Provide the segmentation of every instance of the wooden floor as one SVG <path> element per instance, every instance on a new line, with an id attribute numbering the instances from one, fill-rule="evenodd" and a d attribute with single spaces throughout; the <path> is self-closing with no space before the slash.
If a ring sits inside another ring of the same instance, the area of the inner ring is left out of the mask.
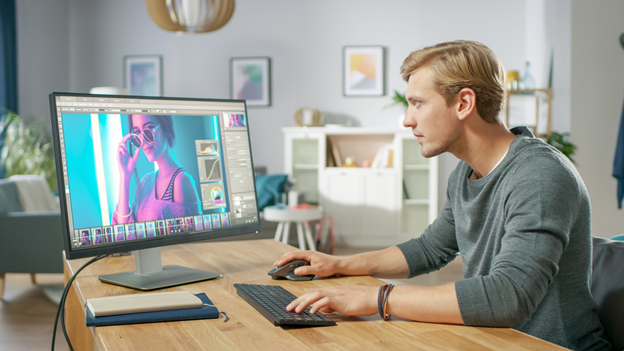
<path id="1" fill-rule="evenodd" d="M 47 286 L 63 286 L 63 274 L 42 274 L 36 275 L 37 285 L 33 285 L 29 274 L 6 274 L 4 297 L 0 302 L 0 350 L 49 350 L 51 346 L 52 334 L 54 319 L 58 306 L 46 297 L 42 289 Z M 55 345 L 55 350 L 68 350 L 59 323 Z"/>
<path id="2" fill-rule="evenodd" d="M 63 274 L 37 274 L 37 285 L 33 285 L 29 274 L 6 274 L 4 299 L 0 301 L 0 350 L 42 350 L 50 348 L 55 314 L 57 310 L 57 305 L 47 298 L 44 293 L 42 287 L 63 284 Z M 396 284 L 435 285 L 458 280 L 463 278 L 460 258 L 440 271 L 423 276 L 410 279 L 388 281 Z M 337 247 L 335 251 L 336 255 L 350 255 L 371 250 L 370 248 Z M 67 350 L 66 344 L 59 325 L 56 337 L 56 350 Z"/>

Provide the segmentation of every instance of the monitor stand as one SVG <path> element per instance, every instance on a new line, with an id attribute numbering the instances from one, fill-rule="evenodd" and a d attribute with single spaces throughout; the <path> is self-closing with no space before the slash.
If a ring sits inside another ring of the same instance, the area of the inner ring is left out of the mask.
<path id="1" fill-rule="evenodd" d="M 132 271 L 106 275 L 102 275 L 98 277 L 100 281 L 107 283 L 145 291 L 159 289 L 184 284 L 221 277 L 222 274 L 173 265 L 162 266 L 160 248 L 155 248 L 134 251 L 136 270 Z"/>

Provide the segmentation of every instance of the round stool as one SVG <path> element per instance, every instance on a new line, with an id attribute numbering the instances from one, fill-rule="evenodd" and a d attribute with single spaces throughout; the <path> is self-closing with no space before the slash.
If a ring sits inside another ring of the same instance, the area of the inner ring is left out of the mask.
<path id="1" fill-rule="evenodd" d="M 264 209 L 264 220 L 272 222 L 279 222 L 274 239 L 287 244 L 291 222 L 295 222 L 297 226 L 297 231 L 299 246 L 301 250 L 306 250 L 306 241 L 309 249 L 316 251 L 316 247 L 312 236 L 308 221 L 320 220 L 323 215 L 322 207 L 318 206 L 319 207 L 301 209 L 286 207 L 282 209 L 275 206 L 269 206 Z"/>

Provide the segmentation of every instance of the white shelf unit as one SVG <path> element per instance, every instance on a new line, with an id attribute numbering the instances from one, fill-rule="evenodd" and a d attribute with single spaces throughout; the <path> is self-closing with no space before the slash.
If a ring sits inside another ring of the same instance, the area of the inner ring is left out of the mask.
<path id="1" fill-rule="evenodd" d="M 399 158 L 402 166 L 400 171 L 403 182 L 404 190 L 407 194 L 403 199 L 401 215 L 401 230 L 403 234 L 412 233 L 418 233 L 419 236 L 433 220 L 437 217 L 438 213 L 437 195 L 438 191 L 438 161 L 437 157 L 428 159 L 423 157 L 420 151 L 421 148 L 416 139 L 411 133 L 400 133 L 397 138 L 397 144 L 399 144 L 397 158 Z M 427 183 L 429 186 L 422 186 Z"/>
<path id="2" fill-rule="evenodd" d="M 284 158 L 285 172 L 297 181 L 293 190 L 302 191 L 306 202 L 319 204 L 334 217 L 337 244 L 356 246 L 380 247 L 393 245 L 418 236 L 437 216 L 438 161 L 436 157 L 427 159 L 420 155 L 420 146 L 409 130 L 351 127 L 337 128 L 317 127 L 307 128 L 290 127 L 282 129 L 284 136 Z M 364 159 L 371 162 L 382 144 L 393 148 L 392 168 L 361 168 Z M 338 149 L 343 165 L 345 157 L 352 157 L 358 167 L 327 167 L 334 148 Z"/>

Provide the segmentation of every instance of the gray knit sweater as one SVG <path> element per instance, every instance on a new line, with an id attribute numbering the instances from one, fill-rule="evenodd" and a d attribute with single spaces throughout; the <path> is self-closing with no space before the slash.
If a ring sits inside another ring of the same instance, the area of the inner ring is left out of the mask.
<path id="1" fill-rule="evenodd" d="M 460 162 L 449 178 L 446 203 L 439 216 L 420 237 L 398 245 L 406 257 L 411 277 L 440 269 L 453 260 L 458 254 L 462 254 L 464 279 L 456 282 L 455 287 L 463 321 L 469 326 L 510 327 L 562 346 L 578 350 L 605 350 L 610 348 L 604 336 L 590 292 L 591 268 L 591 222 L 589 197 L 582 179 L 568 159 L 558 151 L 537 138 L 526 128 L 514 128 L 513 132 L 518 135 L 501 163 L 485 177 L 475 180 L 468 180 L 472 170 L 466 162 Z"/>

